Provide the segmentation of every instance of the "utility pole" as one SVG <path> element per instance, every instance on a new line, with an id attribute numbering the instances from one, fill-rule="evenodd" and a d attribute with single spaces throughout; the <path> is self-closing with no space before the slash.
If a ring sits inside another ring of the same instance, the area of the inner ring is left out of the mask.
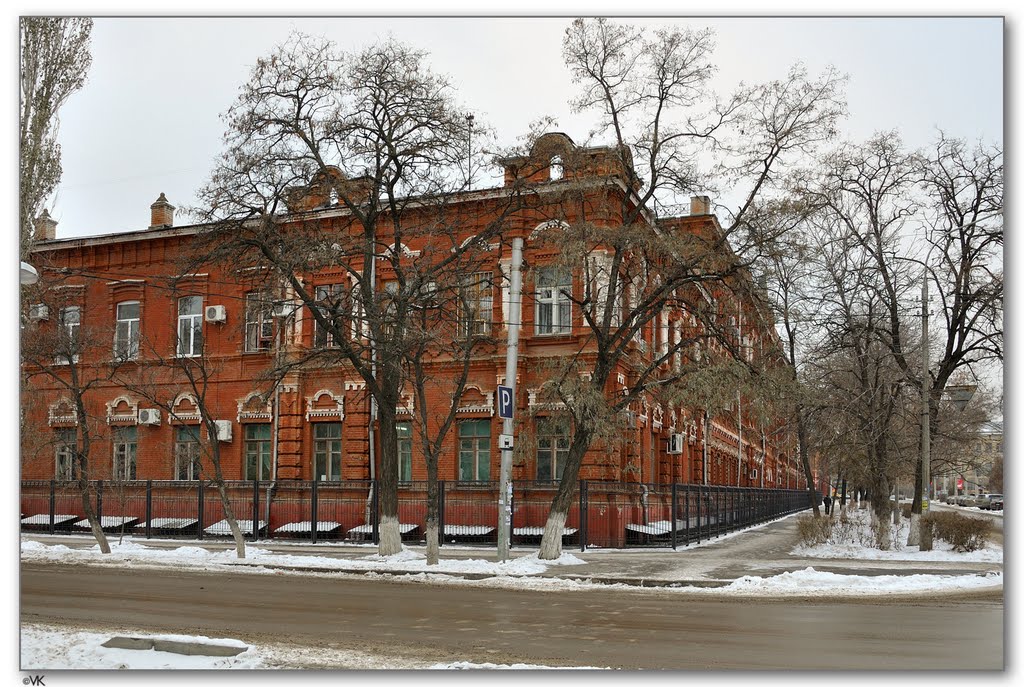
<path id="1" fill-rule="evenodd" d="M 472 114 L 467 114 L 466 119 L 468 127 L 468 148 L 467 171 L 467 190 L 471 190 L 472 186 L 472 133 L 475 116 Z"/>
<path id="2" fill-rule="evenodd" d="M 505 385 L 511 389 L 512 408 L 515 406 L 515 399 L 519 334 L 521 315 L 521 270 L 524 239 L 516 236 L 512 241 L 512 257 L 509 276 L 510 282 L 507 332 Z M 497 550 L 499 561 L 507 561 L 509 557 L 511 526 L 512 484 L 510 479 L 513 447 L 501 448 L 498 512 L 498 543 Z M 503 417 L 502 434 L 512 437 L 514 430 L 513 419 L 510 412 L 508 417 Z"/>
<path id="3" fill-rule="evenodd" d="M 929 371 L 930 363 L 929 347 L 928 274 L 926 269 L 922 276 L 921 306 L 922 310 L 922 368 L 921 395 L 921 425 L 922 429 L 921 444 L 922 459 L 921 480 L 922 499 L 921 506 L 921 517 L 926 516 L 929 506 L 930 458 L 930 415 L 929 402 L 931 384 Z M 920 550 L 924 551 L 932 549 L 931 537 L 919 536 Z"/>

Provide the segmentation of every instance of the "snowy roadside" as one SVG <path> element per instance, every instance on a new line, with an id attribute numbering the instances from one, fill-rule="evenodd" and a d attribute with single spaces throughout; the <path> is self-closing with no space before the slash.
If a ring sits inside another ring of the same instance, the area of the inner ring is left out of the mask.
<path id="1" fill-rule="evenodd" d="M 197 546 L 184 546 L 172 549 L 150 547 L 130 540 L 111 544 L 111 554 L 100 554 L 97 546 L 81 549 L 23 539 L 21 545 L 22 560 L 123 567 L 136 569 L 171 568 L 255 574 L 334 575 L 359 574 L 365 577 L 401 574 L 403 582 L 522 589 L 536 591 L 615 589 L 638 591 L 654 589 L 664 592 L 703 594 L 835 595 L 839 596 L 891 595 L 1000 588 L 1003 580 L 1001 571 L 974 575 L 921 574 L 915 575 L 865 575 L 829 573 L 810 567 L 767 577 L 745 576 L 718 587 L 700 587 L 685 585 L 641 588 L 620 583 L 587 580 L 586 561 L 566 552 L 556 561 L 540 561 L 536 552 L 501 562 L 474 559 L 442 559 L 436 566 L 427 566 L 424 554 L 407 549 L 389 558 L 375 554 L 351 558 L 276 553 L 253 546 L 246 548 L 247 559 L 237 560 L 233 550 L 210 551 Z M 882 552 L 851 542 L 813 547 L 797 547 L 793 553 L 801 558 L 842 559 L 1002 563 L 1002 548 L 991 544 L 985 549 L 970 554 L 956 553 L 939 541 L 934 552 L 919 552 L 915 546 Z M 539 575 L 552 566 L 565 566 L 575 579 Z"/>
<path id="2" fill-rule="evenodd" d="M 350 647 L 327 653 L 322 648 L 275 645 L 248 644 L 237 639 L 200 636 L 156 634 L 144 632 L 97 632 L 89 629 L 60 627 L 42 624 L 22 624 L 20 666 L 27 671 L 80 670 L 84 668 L 92 670 L 259 670 L 288 669 L 339 670 L 425 669 L 452 670 L 549 669 L 544 665 L 477 663 L 462 661 L 443 663 L 368 653 Z M 114 636 L 169 640 L 197 645 L 226 645 L 246 649 L 235 657 L 188 655 L 150 649 L 142 650 L 108 648 L 101 645 Z"/>

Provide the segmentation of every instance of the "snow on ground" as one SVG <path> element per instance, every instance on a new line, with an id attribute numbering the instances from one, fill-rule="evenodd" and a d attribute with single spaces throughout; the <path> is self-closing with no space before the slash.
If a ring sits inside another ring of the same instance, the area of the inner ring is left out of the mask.
<path id="1" fill-rule="evenodd" d="M 110 542 L 111 554 L 100 554 L 98 545 L 82 549 L 69 547 L 61 544 L 51 545 L 23 539 L 21 543 L 22 560 L 43 560 L 137 567 L 185 567 L 209 570 L 229 567 L 233 569 L 261 566 L 279 566 L 329 571 L 333 570 L 402 571 L 507 576 L 533 575 L 544 572 L 550 565 L 577 565 L 585 562 L 566 552 L 557 561 L 540 561 L 536 552 L 503 562 L 474 559 L 441 559 L 437 565 L 427 567 L 425 554 L 406 548 L 400 553 L 385 557 L 374 554 L 358 558 L 335 558 L 326 556 L 281 554 L 253 546 L 246 546 L 246 559 L 237 559 L 233 548 L 219 551 L 210 551 L 198 546 L 184 546 L 173 549 L 150 547 L 127 538 L 122 542 Z"/>
<path id="2" fill-rule="evenodd" d="M 21 630 L 20 668 L 24 671 L 47 672 L 57 670 L 197 670 L 342 669 L 346 670 L 411 669 L 457 670 L 548 669 L 549 665 L 474 663 L 463 661 L 440 663 L 371 654 L 350 648 L 328 652 L 316 648 L 278 645 L 249 645 L 236 639 L 126 631 L 98 632 L 83 628 L 69 628 L 38 624 L 23 624 Z M 170 640 L 199 644 L 212 644 L 246 647 L 246 651 L 234 657 L 190 656 L 165 651 L 106 648 L 101 645 L 114 636 Z"/>
<path id="3" fill-rule="evenodd" d="M 100 633 L 82 630 L 64 630 L 42 625 L 23 624 L 21 628 L 21 669 L 42 671 L 83 669 L 138 669 L 147 670 L 170 669 L 197 670 L 224 669 L 257 669 L 267 667 L 252 647 L 235 657 L 188 655 L 161 651 L 106 648 L 101 645 L 114 636 L 124 636 L 245 647 L 244 643 L 237 640 L 221 638 L 213 639 L 203 636 L 165 635 L 142 633 Z"/>
<path id="4" fill-rule="evenodd" d="M 550 565 L 585 565 L 585 561 L 565 552 L 558 561 L 540 561 L 534 553 L 501 563 L 476 559 L 444 559 L 436 566 L 427 567 L 423 554 L 408 549 L 389 557 L 374 555 L 353 559 L 278 554 L 247 546 L 247 560 L 239 561 L 232 550 L 212 552 L 192 545 L 173 549 L 154 549 L 129 541 L 111 545 L 111 555 L 103 556 L 96 548 L 73 549 L 63 545 L 48 545 L 33 541 L 22 541 L 22 559 L 45 560 L 136 567 L 171 567 L 270 573 L 266 566 L 296 567 L 295 574 L 325 574 L 345 570 L 364 570 L 369 577 L 403 571 L 402 581 L 417 583 L 490 587 L 554 592 L 611 589 L 639 591 L 635 585 L 536 576 Z M 744 577 L 721 587 L 668 586 L 646 588 L 676 593 L 709 594 L 816 596 L 825 593 L 834 596 L 894 595 L 927 592 L 962 591 L 1001 587 L 1003 580 L 1001 572 L 982 575 L 845 575 L 807 569 L 768 577 Z M 800 548 L 800 555 L 826 558 L 834 551 L 838 557 L 857 558 L 855 546 Z M 969 560 L 951 551 L 936 551 L 927 560 Z M 915 546 L 891 553 L 898 560 L 914 560 Z M 464 573 L 489 576 L 482 579 L 469 580 L 459 576 Z M 1001 550 L 988 552 L 1001 563 Z M 584 567 L 573 573 L 587 575 Z M 868 557 L 866 548 L 860 557 Z"/>
<path id="5" fill-rule="evenodd" d="M 126 537 L 122 543 L 111 542 L 111 555 L 99 554 L 98 546 L 75 548 L 23 539 L 21 545 L 22 560 L 45 560 L 138 568 L 171 567 L 240 572 L 267 573 L 284 568 L 294 574 L 339 574 L 356 571 L 369 575 L 403 573 L 403 581 L 435 584 L 466 585 L 553 591 L 619 588 L 637 590 L 637 586 L 552 577 L 537 577 L 551 566 L 580 566 L 566 571 L 580 578 L 587 575 L 586 561 L 566 552 L 556 561 L 540 561 L 536 552 L 501 562 L 469 558 L 442 558 L 436 566 L 427 566 L 424 553 L 407 548 L 392 556 L 331 557 L 329 548 L 320 555 L 290 555 L 247 545 L 245 559 L 237 559 L 233 549 L 210 551 L 199 546 L 186 545 L 172 549 L 150 547 Z M 997 588 L 1002 584 L 1002 573 L 979 575 L 861 575 L 823 572 L 812 567 L 769 577 L 745 577 L 720 587 L 670 586 L 656 589 L 699 594 L 841 595 L 860 596 Z M 805 559 L 1003 563 L 1002 547 L 991 543 L 978 552 L 954 553 L 947 543 L 937 540 L 932 552 L 921 552 L 918 547 L 902 544 L 906 537 L 905 526 L 896 533 L 894 550 L 882 551 L 863 545 L 871 540 L 868 511 L 852 509 L 847 512 L 847 522 L 840 527 L 837 519 L 836 531 L 843 531 L 834 543 L 811 547 L 797 546 L 792 555 Z M 659 550 L 662 555 L 683 555 L 693 545 L 679 551 Z M 735 532 L 702 544 L 707 545 L 744 533 Z M 615 553 L 588 550 L 588 554 L 610 554 Z M 463 579 L 464 574 L 484 579 Z"/>
<path id="6" fill-rule="evenodd" d="M 267 573 L 278 567 L 291 568 L 291 574 L 338 575 L 347 570 L 373 578 L 404 572 L 403 582 L 488 587 L 554 592 L 608 590 L 673 593 L 767 597 L 788 596 L 877 596 L 975 590 L 1002 587 L 1002 572 L 971 575 L 916 574 L 912 575 L 860 575 L 825 572 L 811 567 L 767 577 L 745 576 L 720 587 L 663 586 L 640 589 L 634 585 L 538 576 L 553 565 L 584 566 L 566 570 L 575 575 L 586 575 L 586 561 L 567 552 L 557 561 L 540 561 L 536 552 L 502 563 L 477 559 L 442 559 L 438 565 L 428 567 L 423 553 L 409 549 L 387 558 L 374 554 L 352 558 L 331 557 L 326 547 L 322 555 L 288 555 L 247 545 L 245 560 L 236 559 L 233 549 L 211 551 L 190 544 L 172 549 L 150 547 L 126 537 L 122 543 L 111 542 L 111 555 L 100 554 L 97 546 L 81 549 L 22 539 L 21 559 L 141 568 L 171 567 L 236 572 Z M 99 633 L 82 628 L 63 628 L 27 623 L 21 627 L 21 670 L 100 669 L 240 669 L 305 668 L 362 670 L 377 669 L 432 669 L 459 670 L 540 669 L 548 666 L 517 664 L 431 663 L 365 653 L 352 649 L 328 654 L 309 648 L 289 646 L 250 646 L 236 657 L 187 656 L 162 651 L 103 648 L 101 644 L 114 635 L 245 646 L 239 640 L 127 632 Z M 904 544 L 907 530 L 901 527 L 894 550 L 884 552 L 862 545 L 868 538 L 866 512 L 851 511 L 842 541 L 814 547 L 797 547 L 792 553 L 799 558 L 1003 563 L 1003 548 L 993 544 L 975 553 L 956 553 L 938 539 L 931 553 Z M 485 579 L 465 579 L 461 574 L 484 575 Z M 659 549 L 668 556 L 685 553 Z"/>
<path id="7" fill-rule="evenodd" d="M 883 551 L 864 544 L 873 540 L 870 528 L 870 513 L 866 510 L 851 509 L 847 511 L 845 525 L 837 515 L 833 530 L 836 541 L 816 546 L 797 546 L 792 553 L 801 557 L 839 559 L 906 561 L 1003 563 L 1003 548 L 990 541 L 983 549 L 972 552 L 957 552 L 945 541 L 934 538 L 932 551 L 920 551 L 920 547 L 905 545 L 908 530 L 905 519 L 902 523 L 893 539 L 894 546 L 891 550 Z"/>

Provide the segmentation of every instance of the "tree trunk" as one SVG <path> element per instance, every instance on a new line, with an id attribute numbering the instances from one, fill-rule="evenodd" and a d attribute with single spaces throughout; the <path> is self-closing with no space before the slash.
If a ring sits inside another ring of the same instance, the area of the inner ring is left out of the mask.
<path id="1" fill-rule="evenodd" d="M 798 449 L 801 462 L 808 488 L 809 497 L 814 517 L 817 518 L 821 516 L 819 508 L 820 500 L 815 497 L 816 493 L 816 487 L 812 470 L 809 459 L 809 455 L 807 431 L 805 414 L 802 407 L 797 407 L 797 423 Z"/>
<path id="2" fill-rule="evenodd" d="M 90 525 L 91 530 L 99 546 L 101 553 L 108 554 L 111 552 L 107 539 L 101 525 L 93 508 L 91 498 L 89 485 L 87 480 L 78 479 L 79 490 L 82 498 L 83 510 Z"/>
<path id="3" fill-rule="evenodd" d="M 568 512 L 573 502 L 573 496 L 578 484 L 578 476 L 582 461 L 590 442 L 590 433 L 587 428 L 580 426 L 575 431 L 558 489 L 552 503 L 540 545 L 539 558 L 543 560 L 557 560 L 562 554 L 562 538 Z"/>
<path id="4" fill-rule="evenodd" d="M 398 456 L 396 418 L 396 402 L 378 403 L 380 450 L 381 457 L 378 486 L 379 490 L 378 499 L 380 513 L 378 554 L 382 556 L 389 556 L 402 552 L 401 535 L 399 525 L 397 496 L 398 476 Z M 397 398 L 397 385 L 395 385 L 395 398 Z"/>
<path id="5" fill-rule="evenodd" d="M 426 549 L 427 565 L 437 565 L 439 561 L 439 488 L 437 476 L 437 456 L 426 459 L 428 476 L 427 495 L 426 524 Z"/>
<path id="6" fill-rule="evenodd" d="M 89 473 L 89 458 L 91 446 L 91 440 L 87 414 L 85 409 L 84 400 L 80 392 L 75 395 L 76 416 L 78 423 L 78 433 L 81 437 L 81 449 L 75 451 L 75 458 L 78 468 L 78 476 L 77 483 L 82 500 L 83 510 L 90 525 L 91 530 L 100 548 L 101 553 L 110 554 L 109 544 L 101 525 L 93 508 L 90 496 Z M 72 378 L 75 382 L 74 387 L 78 390 L 76 365 L 72 364 L 71 369 Z"/>
<path id="7" fill-rule="evenodd" d="M 236 548 L 236 554 L 237 558 L 242 559 L 246 558 L 244 537 L 239 527 L 228 497 L 227 491 L 223 480 L 219 474 L 214 483 L 219 493 L 224 511 Z M 258 530 L 259 525 L 258 521 L 253 523 L 254 532 Z"/>
<path id="8" fill-rule="evenodd" d="M 224 481 L 220 457 L 220 452 L 217 435 L 217 427 L 212 415 L 207 412 L 205 402 L 205 396 L 197 396 L 200 400 L 200 410 L 204 418 L 210 442 L 210 457 L 214 470 L 213 484 L 217 488 L 225 516 L 235 544 L 237 558 L 242 559 L 246 558 L 244 537 L 238 525 L 229 499 Z M 259 522 L 253 522 L 254 532 L 258 531 Z"/>
<path id="9" fill-rule="evenodd" d="M 871 492 L 871 504 L 872 522 L 875 535 L 875 546 L 881 550 L 889 550 L 892 544 L 891 533 L 891 528 L 889 520 L 890 511 L 889 492 L 889 482 L 882 471 L 875 469 L 870 488 Z"/>

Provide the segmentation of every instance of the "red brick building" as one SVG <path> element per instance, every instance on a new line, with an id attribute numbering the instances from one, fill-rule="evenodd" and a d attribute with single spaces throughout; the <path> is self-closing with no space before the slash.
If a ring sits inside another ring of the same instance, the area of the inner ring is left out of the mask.
<path id="1" fill-rule="evenodd" d="M 96 431 L 90 477 L 149 480 L 196 479 L 200 417 L 189 389 L 155 370 L 154 359 L 204 354 L 212 374 L 206 401 L 223 424 L 221 450 L 226 479 L 353 481 L 370 477 L 369 402 L 362 380 L 344 365 L 294 371 L 273 395 L 261 378 L 279 355 L 331 345 L 305 308 L 282 315 L 256 299 L 251 280 L 235 265 L 211 263 L 200 272 L 182 275 L 180 256 L 193 252 L 204 226 L 173 226 L 173 208 L 162 194 L 151 207 L 151 225 L 144 230 L 83 238 L 55 239 L 55 222 L 43 216 L 33 258 L 48 294 L 45 308 L 31 308 L 24 336 L 73 336 L 82 343 L 75 370 L 92 384 L 85 400 Z M 632 438 L 616 451 L 593 449 L 584 462 L 581 479 L 614 482 L 708 484 L 803 488 L 792 441 L 776 427 L 753 426 L 744 416 L 741 398 L 738 415 L 715 417 L 706 436 L 701 407 L 639 407 L 632 419 Z M 518 434 L 534 436 L 528 453 L 516 457 L 513 480 L 556 478 L 569 443 L 565 429 L 546 423 L 537 392 L 544 380 L 540 361 L 580 350 L 586 334 L 579 309 L 560 299 L 560 288 L 544 288 L 544 265 L 553 259 L 558 246 L 531 240 L 552 218 L 534 207 L 515 214 L 504 233 L 526 238 L 517 400 Z M 495 390 L 504 380 L 509 254 L 496 248 L 492 264 L 481 271 L 473 324 L 494 336 L 473 360 L 469 381 L 440 464 L 440 479 L 465 481 L 498 479 L 500 418 L 496 415 Z M 52 375 L 31 374 L 23 395 L 23 479 L 68 478 L 70 467 L 67 445 L 77 422 L 68 393 Z M 543 136 L 545 155 L 562 150 L 551 162 L 529 176 L 539 195 L 556 191 L 561 183 L 588 181 L 586 220 L 614 225 L 627 189 L 616 172 L 617 158 L 604 148 L 579 149 L 563 134 Z M 766 309 L 723 292 L 703 295 L 731 319 L 750 357 L 777 350 L 778 341 Z M 332 202 L 329 191 L 313 182 L 289 201 L 297 221 L 345 226 L 346 210 Z M 469 238 L 485 224 L 508 195 L 505 187 L 466 192 L 450 202 Z M 698 323 L 681 312 L 665 312 L 643 332 L 636 346 L 649 356 Z M 411 435 L 412 395 L 399 410 L 400 479 L 425 480 L 425 467 Z M 669 221 L 678 231 L 721 232 L 706 197 L 694 197 L 689 215 Z M 307 286 L 327 292 L 347 276 L 340 270 L 306 275 Z M 507 184 L 524 160 L 507 160 Z M 681 450 L 669 452 L 671 434 L 682 435 Z M 384 263 L 375 277 L 380 285 L 391 278 Z M 583 289 L 579 273 L 564 288 Z M 578 219 L 570 208 L 561 219 L 570 223 Z M 435 402 L 446 405 L 453 400 L 439 393 Z M 415 240 L 401 249 L 417 252 Z"/>

